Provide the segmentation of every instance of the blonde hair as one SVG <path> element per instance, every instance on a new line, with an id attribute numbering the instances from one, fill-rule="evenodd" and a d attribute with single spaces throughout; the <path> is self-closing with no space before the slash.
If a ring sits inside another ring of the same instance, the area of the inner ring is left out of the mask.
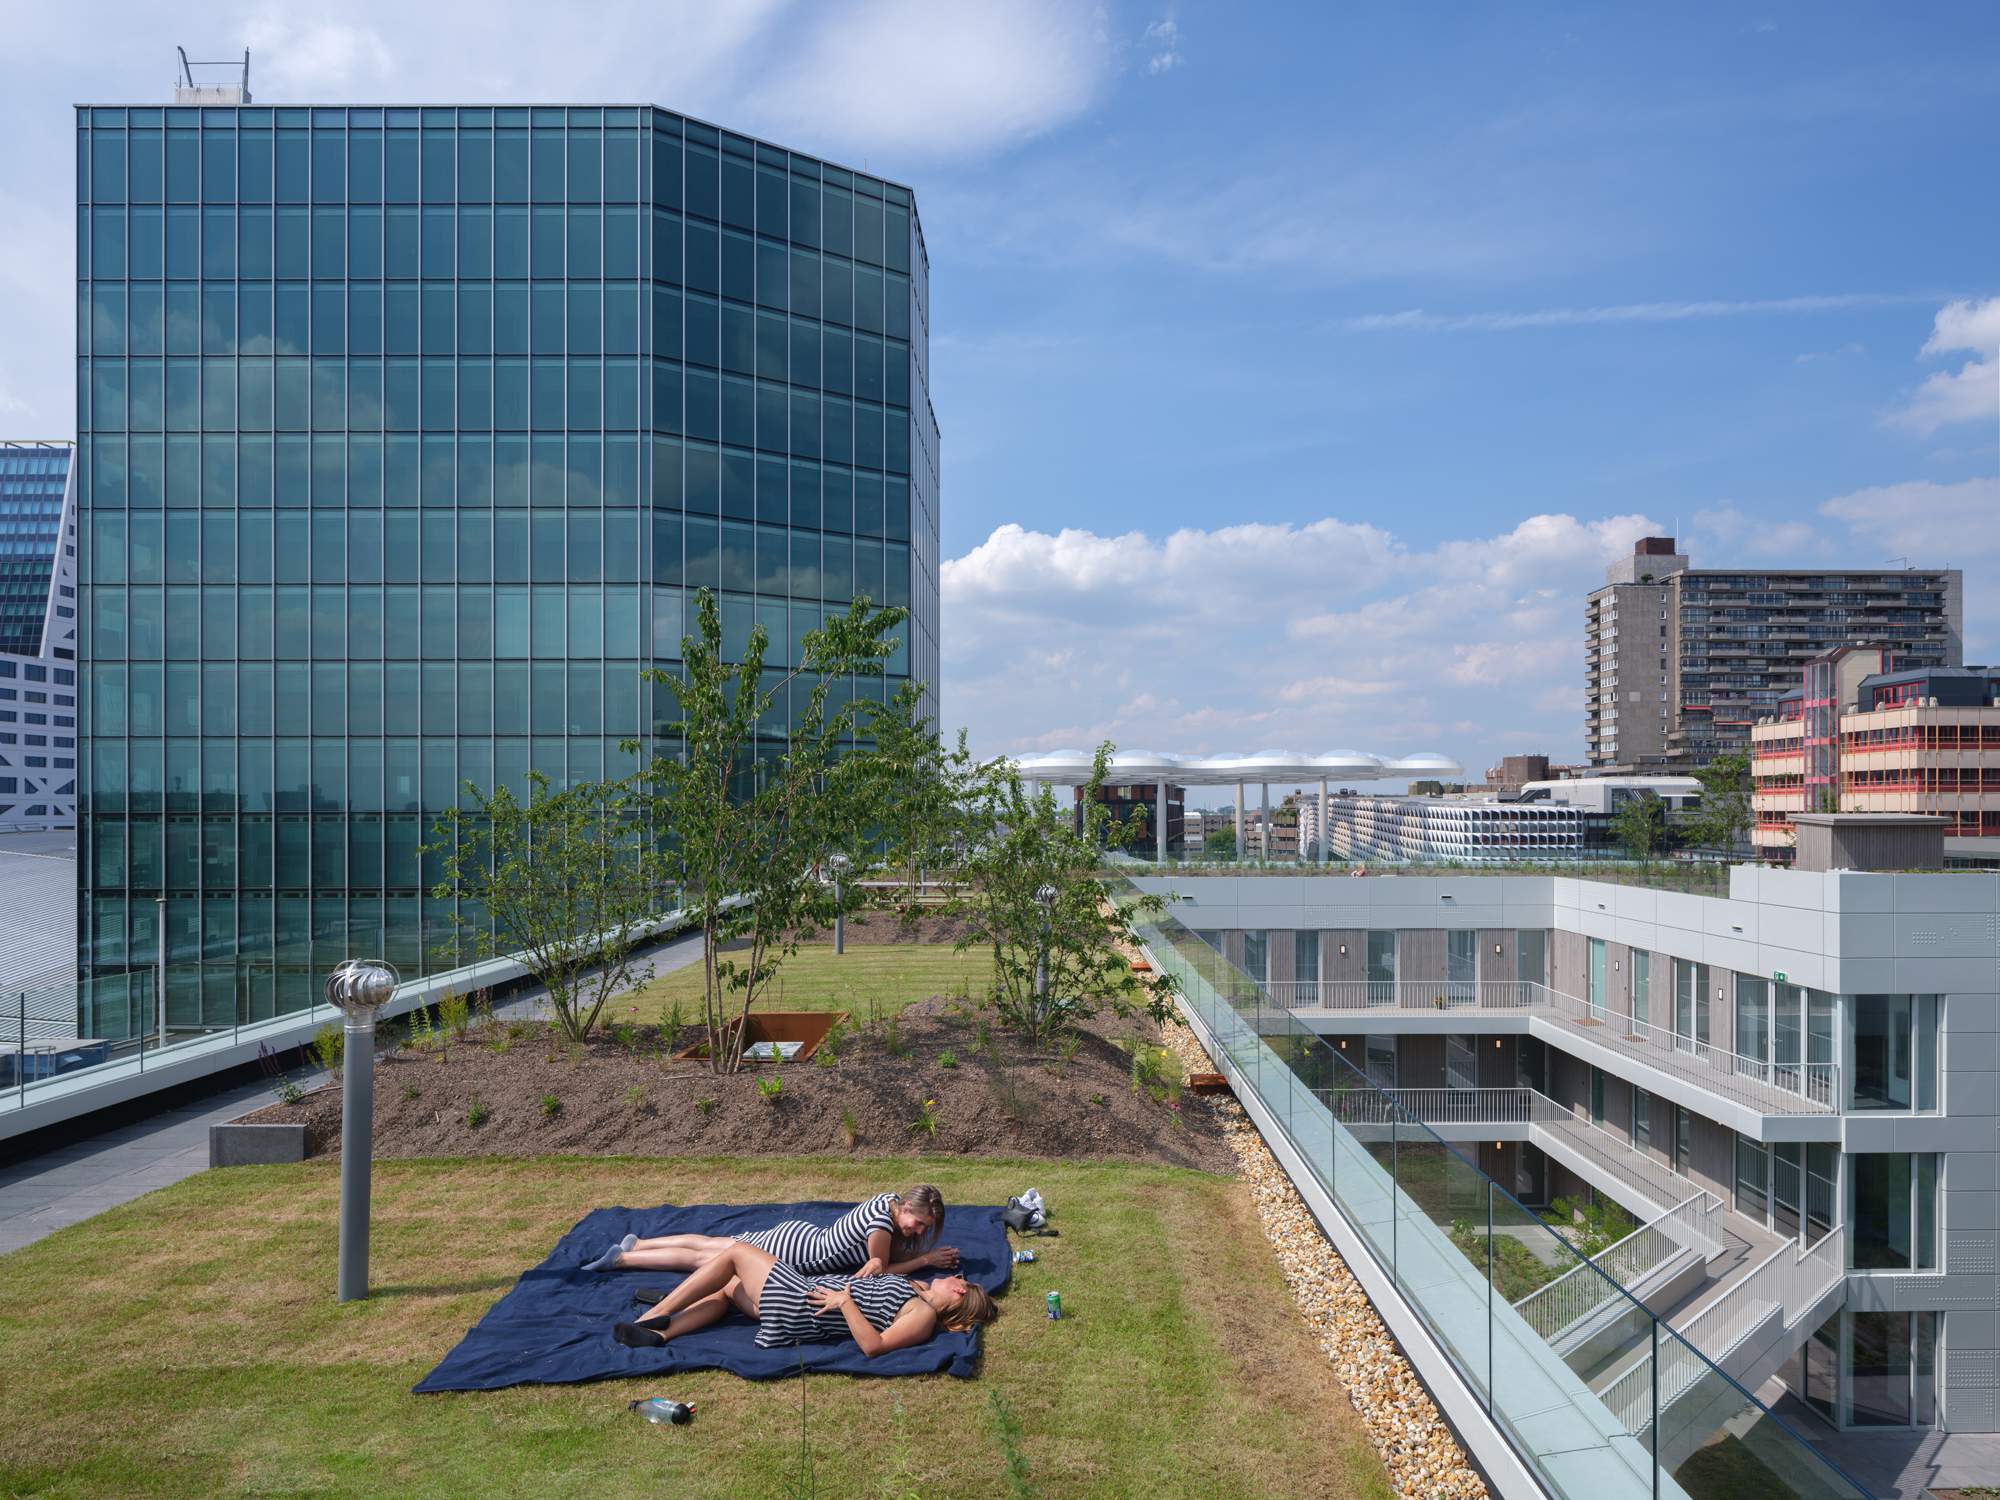
<path id="1" fill-rule="evenodd" d="M 930 1222 L 930 1228 L 923 1236 L 907 1241 L 916 1248 L 925 1250 L 936 1241 L 941 1232 L 945 1211 L 945 1202 L 939 1188 L 929 1184 L 917 1184 L 896 1196 L 899 1203 L 925 1214 Z"/>
<path id="2" fill-rule="evenodd" d="M 950 1332 L 967 1332 L 995 1321 L 1000 1316 L 1000 1307 L 982 1286 L 968 1281 L 965 1285 L 964 1295 L 953 1309 L 939 1316 L 939 1324 Z"/>

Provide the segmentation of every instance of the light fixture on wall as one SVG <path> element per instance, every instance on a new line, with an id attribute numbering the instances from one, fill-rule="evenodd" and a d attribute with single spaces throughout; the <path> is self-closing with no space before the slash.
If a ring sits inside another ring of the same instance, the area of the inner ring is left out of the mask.
<path id="1" fill-rule="evenodd" d="M 1338 1046 L 1340 1050 L 1347 1050 L 1347 1039 L 1343 1038 L 1338 1041 Z"/>
<path id="2" fill-rule="evenodd" d="M 1347 946 L 1344 942 L 1338 944 L 1338 951 L 1340 955 L 1345 956 L 1347 953 Z"/>
<path id="3" fill-rule="evenodd" d="M 1493 946 L 1493 951 L 1495 955 L 1501 955 L 1503 951 L 1503 947 L 1501 943 L 1497 942 Z"/>
<path id="4" fill-rule="evenodd" d="M 1502 1050 L 1502 1038 L 1495 1037 L 1493 1046 L 1495 1050 Z"/>

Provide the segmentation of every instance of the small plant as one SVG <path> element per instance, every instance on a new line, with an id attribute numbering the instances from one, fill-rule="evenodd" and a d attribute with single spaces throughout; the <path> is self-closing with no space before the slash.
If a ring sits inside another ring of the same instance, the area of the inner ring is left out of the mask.
<path id="1" fill-rule="evenodd" d="M 925 1099 L 920 1104 L 916 1119 L 909 1123 L 909 1130 L 934 1138 L 940 1124 L 936 1099 Z"/>
<path id="2" fill-rule="evenodd" d="M 781 1077 L 774 1075 L 769 1077 L 759 1078 L 756 1083 L 759 1094 L 767 1104 L 776 1105 L 783 1091 L 783 1081 Z"/>
<path id="3" fill-rule="evenodd" d="M 1094 1106 L 1103 1107 L 1108 1106 L 1108 1097 L 1104 1094 L 1099 1092 L 1091 1094 L 1090 1101 Z"/>
<path id="4" fill-rule="evenodd" d="M 1182 1083 L 1182 1072 L 1177 1059 L 1167 1048 L 1139 1043 L 1132 1048 L 1131 1087 L 1134 1094 L 1143 1094 L 1154 1102 L 1177 1105 Z"/>
<path id="5" fill-rule="evenodd" d="M 529 1022 L 518 1020 L 510 1020 L 505 1024 L 504 1033 L 509 1040 L 519 1040 L 529 1035 L 532 1029 Z"/>
<path id="6" fill-rule="evenodd" d="M 585 1058 L 585 1048 L 581 1042 L 573 1041 L 566 1044 L 565 1053 L 568 1062 L 574 1068 L 580 1066 Z"/>
<path id="7" fill-rule="evenodd" d="M 452 993 L 441 997 L 438 1003 L 438 1016 L 441 1029 L 454 1039 L 463 1040 L 470 1021 L 470 1008 L 468 998 L 463 993 Z"/>
<path id="8" fill-rule="evenodd" d="M 515 1043 L 512 1035 L 505 1031 L 498 1031 L 487 1043 L 488 1049 L 497 1054 L 503 1054 L 509 1051 Z"/>
<path id="9" fill-rule="evenodd" d="M 627 1089 L 624 1096 L 627 1106 L 636 1113 L 646 1106 L 646 1091 L 643 1085 L 634 1085 Z"/>
<path id="10" fill-rule="evenodd" d="M 833 1068 L 839 1059 L 837 1027 L 830 1030 L 813 1053 L 813 1060 L 816 1065 L 823 1068 Z"/>
<path id="11" fill-rule="evenodd" d="M 958 1065 L 958 1058 L 952 1049 L 946 1048 L 940 1054 L 938 1060 L 939 1067 L 948 1070 L 956 1069 Z"/>
<path id="12" fill-rule="evenodd" d="M 468 1127 L 475 1130 L 482 1126 L 490 1116 L 490 1110 L 483 1100 L 475 1093 L 471 1098 L 465 1117 Z"/>
<path id="13" fill-rule="evenodd" d="M 337 1073 L 341 1069 L 344 1057 L 344 1032 L 340 1025 L 330 1024 L 320 1028 L 310 1045 L 315 1058 L 324 1070 Z"/>
<path id="14" fill-rule="evenodd" d="M 548 1121 L 553 1121 L 561 1114 L 563 1106 L 558 1096 L 552 1093 L 542 1095 L 539 1103 L 540 1111 L 544 1119 Z"/>
<path id="15" fill-rule="evenodd" d="M 882 1035 L 885 1049 L 889 1055 L 900 1058 L 906 1056 L 908 1051 L 901 1036 L 899 1017 L 891 1016 L 882 1021 Z"/>
<path id="16" fill-rule="evenodd" d="M 277 1098 L 281 1104 L 288 1106 L 297 1104 L 303 1096 L 303 1089 L 288 1075 L 279 1075 L 273 1088 Z"/>
<path id="17" fill-rule="evenodd" d="M 1021 1446 L 1023 1431 L 1022 1424 L 998 1389 L 989 1389 L 989 1406 L 1007 1477 L 1009 1500 L 1033 1500 L 1036 1491 L 1030 1482 L 1027 1461 Z"/>
<path id="18" fill-rule="evenodd" d="M 417 1099 L 421 1093 L 414 1084 L 408 1084 L 400 1091 L 403 1102 L 411 1102 Z"/>
<path id="19" fill-rule="evenodd" d="M 712 1114 L 717 1101 L 712 1097 L 702 1097 L 695 1100 L 695 1107 L 705 1120 Z"/>
<path id="20" fill-rule="evenodd" d="M 489 1027 L 493 1025 L 495 1020 L 492 1009 L 490 990 L 481 987 L 472 997 L 473 1011 L 479 1024 Z"/>
<path id="21" fill-rule="evenodd" d="M 1003 1072 L 995 1082 L 995 1092 L 1001 1111 L 1010 1121 L 1019 1122 L 1024 1114 L 1023 1100 L 1017 1083 L 1011 1074 Z"/>
<path id="22" fill-rule="evenodd" d="M 678 1037 L 686 1022 L 682 1001 L 677 998 L 661 1009 L 660 1028 L 663 1043 L 670 1047 Z"/>
<path id="23" fill-rule="evenodd" d="M 414 1047 L 427 1049 L 432 1045 L 434 1033 L 428 1007 L 420 1005 L 409 1017 L 409 1044 Z"/>
<path id="24" fill-rule="evenodd" d="M 892 1433 L 890 1443 L 891 1471 L 882 1478 L 875 1493 L 875 1500 L 924 1500 L 924 1491 L 918 1479 L 906 1411 L 899 1396 L 892 1407 Z"/>
<path id="25" fill-rule="evenodd" d="M 859 1139 L 858 1123 L 851 1107 L 843 1106 L 840 1123 L 843 1137 L 850 1152 L 857 1148 Z"/>
<path id="26" fill-rule="evenodd" d="M 974 1038 L 970 1051 L 975 1055 L 984 1053 L 990 1045 L 990 1032 L 989 1023 L 982 1017 L 975 1021 Z"/>
<path id="27" fill-rule="evenodd" d="M 640 1035 L 638 1027 L 630 1022 L 621 1020 L 611 1027 L 612 1038 L 617 1045 L 629 1055 L 637 1055 L 640 1043 Z"/>
<path id="28" fill-rule="evenodd" d="M 1058 1076 L 1066 1076 L 1068 1070 L 1073 1064 L 1081 1046 L 1081 1036 L 1073 1030 L 1064 1034 L 1057 1042 L 1058 1060 Z"/>

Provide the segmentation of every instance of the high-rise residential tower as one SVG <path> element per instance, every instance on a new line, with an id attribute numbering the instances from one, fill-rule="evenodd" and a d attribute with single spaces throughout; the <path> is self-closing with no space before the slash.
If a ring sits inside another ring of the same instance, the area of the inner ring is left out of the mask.
<path id="1" fill-rule="evenodd" d="M 417 849 L 465 782 L 523 788 L 531 768 L 560 783 L 620 773 L 628 737 L 672 747 L 671 697 L 641 684 L 644 668 L 675 666 L 692 589 L 717 589 L 728 644 L 765 625 L 779 664 L 824 617 L 860 594 L 912 610 L 888 677 L 854 684 L 867 697 L 938 676 L 938 431 L 927 397 L 927 265 L 910 189 L 649 107 L 179 107 L 79 109 L 80 505 L 86 683 L 79 930 L 85 1034 L 116 1035 L 143 1006 L 154 958 L 155 897 L 165 897 L 168 1015 L 176 1028 L 300 1009 L 338 958 L 382 952 L 410 976 L 453 966 L 452 912 L 429 896 Z"/>
<path id="2" fill-rule="evenodd" d="M 74 450 L 70 443 L 0 441 L 0 832 L 68 827 L 75 823 L 77 768 L 77 553 Z"/>
<path id="3" fill-rule="evenodd" d="M 1586 748 L 1592 770 L 1646 774 L 1685 772 L 1705 765 L 1719 754 L 1748 751 L 1750 725 L 1773 712 L 1780 698 L 1796 686 L 1804 663 L 1844 645 L 1890 645 L 1898 666 L 1911 669 L 1962 664 L 1962 574 L 1958 569 L 1718 571 L 1692 569 L 1671 538 L 1649 537 L 1606 569 L 1606 584 L 1589 595 L 1586 606 Z"/>

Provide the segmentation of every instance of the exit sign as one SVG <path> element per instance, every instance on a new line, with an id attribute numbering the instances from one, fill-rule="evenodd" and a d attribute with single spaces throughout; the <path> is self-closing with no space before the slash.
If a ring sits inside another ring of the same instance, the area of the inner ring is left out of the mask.
<path id="1" fill-rule="evenodd" d="M 1774 971 L 1774 981 L 1781 984 L 1788 982 L 1788 975 L 1783 971 Z"/>

